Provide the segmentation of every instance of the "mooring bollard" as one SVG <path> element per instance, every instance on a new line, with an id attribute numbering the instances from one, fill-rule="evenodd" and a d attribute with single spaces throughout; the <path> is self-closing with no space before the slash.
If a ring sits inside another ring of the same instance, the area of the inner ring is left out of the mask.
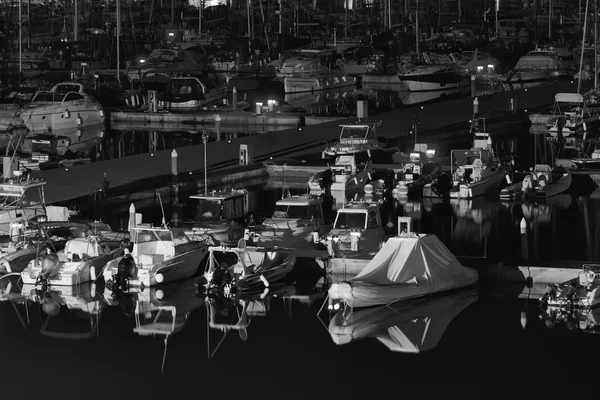
<path id="1" fill-rule="evenodd" d="M 171 154 L 171 171 L 172 183 L 171 187 L 172 209 L 172 220 L 175 227 L 179 226 L 179 183 L 178 160 L 178 153 L 174 148 Z"/>
<path id="2" fill-rule="evenodd" d="M 232 101 L 233 111 L 237 111 L 237 90 L 235 86 L 232 91 Z"/>
<path id="3" fill-rule="evenodd" d="M 523 260 L 527 260 L 528 258 L 528 245 L 527 228 L 527 224 L 525 218 L 523 217 L 520 222 L 521 244 L 521 255 Z"/>
<path id="4" fill-rule="evenodd" d="M 471 91 L 471 97 L 476 97 L 476 77 L 475 75 L 471 75 L 470 77 Z"/>
<path id="5" fill-rule="evenodd" d="M 216 137 L 216 141 L 221 141 L 221 118 L 220 114 L 216 114 L 215 117 L 215 121 Z"/>

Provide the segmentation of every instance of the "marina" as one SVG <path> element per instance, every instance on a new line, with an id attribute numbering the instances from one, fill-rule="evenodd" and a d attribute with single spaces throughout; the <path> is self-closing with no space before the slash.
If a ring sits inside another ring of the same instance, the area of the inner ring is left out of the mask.
<path id="1" fill-rule="evenodd" d="M 128 3 L 127 2 L 43 1 L 3 5 L 0 64 L 0 149 L 3 153 L 0 189 L 0 337 L 7 368 L 5 388 L 10 396 L 31 398 L 30 383 L 96 398 L 173 396 L 175 390 L 202 390 L 202 395 L 319 398 L 418 393 L 434 376 L 443 395 L 456 385 L 460 393 L 483 384 L 485 394 L 500 378 L 509 396 L 536 388 L 549 377 L 546 365 L 574 364 L 586 371 L 592 367 L 589 357 L 573 356 L 574 345 L 593 352 L 600 327 L 600 222 L 600 101 L 597 2 L 512 2 L 358 1 L 247 0 Z M 231 386 L 232 365 L 246 367 Z M 399 378 L 414 385 L 392 386 Z M 478 365 L 465 372 L 456 365 Z"/>

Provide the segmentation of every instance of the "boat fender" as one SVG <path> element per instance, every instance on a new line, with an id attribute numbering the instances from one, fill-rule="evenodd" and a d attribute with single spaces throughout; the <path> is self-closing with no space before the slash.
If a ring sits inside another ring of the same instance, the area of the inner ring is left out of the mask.
<path id="1" fill-rule="evenodd" d="M 64 114 L 63 115 L 64 118 L 69 119 L 71 116 L 71 114 L 69 110 L 65 110 Z"/>
<path id="2" fill-rule="evenodd" d="M 271 285 L 270 284 L 263 274 L 262 273 L 259 277 L 261 281 L 262 281 L 266 288 L 267 288 Z"/>
<path id="3" fill-rule="evenodd" d="M 90 278 L 93 282 L 94 281 L 97 279 L 96 270 L 94 266 L 90 266 L 89 269 L 90 274 Z"/>
<path id="4" fill-rule="evenodd" d="M 313 239 L 313 243 L 318 244 L 320 241 L 320 235 L 319 231 L 313 231 L 312 234 Z"/>
<path id="5" fill-rule="evenodd" d="M 157 273 L 154 278 L 157 283 L 161 283 L 164 282 L 164 275 L 160 273 Z"/>

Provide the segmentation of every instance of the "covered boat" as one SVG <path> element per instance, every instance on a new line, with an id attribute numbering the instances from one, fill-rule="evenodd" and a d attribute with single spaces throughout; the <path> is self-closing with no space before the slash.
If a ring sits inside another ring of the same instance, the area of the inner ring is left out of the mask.
<path id="1" fill-rule="evenodd" d="M 332 284 L 329 290 L 330 297 L 334 300 L 339 299 L 354 308 L 372 306 L 410 299 L 467 286 L 476 283 L 478 279 L 478 273 L 473 269 L 462 265 L 437 236 L 429 234 L 406 233 L 389 239 L 375 256 L 357 276 L 349 280 Z"/>
<path id="2" fill-rule="evenodd" d="M 560 134 L 564 137 L 568 137 L 572 135 L 580 135 L 584 137 L 587 130 L 594 127 L 598 123 L 599 119 L 597 113 L 592 114 L 588 108 L 583 95 L 576 93 L 557 93 L 555 96 L 555 102 L 552 116 L 546 124 L 546 128 L 551 136 L 556 137 Z"/>
<path id="3" fill-rule="evenodd" d="M 436 347 L 453 319 L 469 306 L 478 300 L 478 289 L 465 289 L 454 293 L 442 294 L 429 298 L 415 299 L 403 302 L 399 302 L 392 305 L 347 312 L 341 310 L 330 320 L 329 331 L 334 342 L 339 345 L 346 344 L 353 341 L 371 338 L 377 339 L 392 351 L 408 353 L 419 353 Z"/>

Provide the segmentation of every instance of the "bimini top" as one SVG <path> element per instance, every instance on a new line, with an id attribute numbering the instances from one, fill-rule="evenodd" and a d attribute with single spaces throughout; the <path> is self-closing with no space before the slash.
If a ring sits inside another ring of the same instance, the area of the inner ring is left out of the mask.
<path id="1" fill-rule="evenodd" d="M 322 204 L 323 201 L 322 198 L 308 194 L 303 195 L 297 195 L 284 198 L 277 201 L 275 205 L 286 206 L 305 206 L 318 204 Z"/>
<path id="2" fill-rule="evenodd" d="M 221 201 L 233 198 L 245 196 L 248 192 L 243 189 L 238 190 L 226 191 L 214 191 L 207 193 L 193 195 L 188 198 L 194 199 L 205 200 L 214 200 Z"/>
<path id="3" fill-rule="evenodd" d="M 358 201 L 351 201 L 345 205 L 337 210 L 338 213 L 368 213 L 369 211 L 378 210 L 379 208 L 379 204 L 370 202 Z"/>
<path id="4" fill-rule="evenodd" d="M 570 103 L 583 103 L 584 101 L 583 95 L 576 93 L 557 93 L 555 96 L 555 102 Z"/>
<path id="5" fill-rule="evenodd" d="M 340 141 L 345 141 L 370 140 L 376 139 L 375 134 L 376 127 L 381 126 L 381 121 L 376 121 L 368 123 L 345 124 L 339 125 L 341 129 L 340 136 Z"/>

